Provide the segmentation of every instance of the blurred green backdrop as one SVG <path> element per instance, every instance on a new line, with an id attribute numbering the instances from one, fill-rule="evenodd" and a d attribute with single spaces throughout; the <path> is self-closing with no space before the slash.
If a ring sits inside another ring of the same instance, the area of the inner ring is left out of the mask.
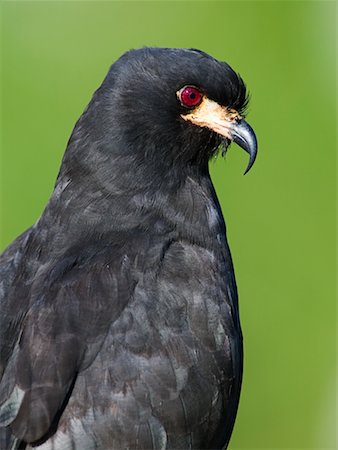
<path id="1" fill-rule="evenodd" d="M 259 157 L 252 171 L 243 178 L 248 156 L 233 145 L 225 160 L 220 158 L 212 166 L 212 174 L 225 216 L 239 285 L 241 315 L 245 341 L 245 375 L 238 417 L 230 449 L 277 448 L 335 448 L 335 390 L 336 384 L 335 321 L 335 58 L 335 2 L 316 1 L 152 2 L 22 2 L 8 1 L 1 4 L 2 22 L 1 48 L 2 68 L 1 234 L 1 250 L 38 218 L 51 192 L 61 158 L 73 125 L 106 73 L 110 64 L 126 50 L 146 45 L 200 48 L 229 63 L 243 76 L 252 94 L 248 120 L 256 131 L 259 141 Z"/>

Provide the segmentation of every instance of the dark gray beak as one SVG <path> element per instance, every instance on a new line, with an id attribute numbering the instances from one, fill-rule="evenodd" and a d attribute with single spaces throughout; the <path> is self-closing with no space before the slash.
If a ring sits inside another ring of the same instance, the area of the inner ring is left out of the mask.
<path id="1" fill-rule="evenodd" d="M 258 146 L 256 136 L 253 130 L 250 126 L 244 119 L 242 119 L 233 122 L 230 128 L 230 133 L 233 141 L 246 151 L 250 156 L 249 163 L 244 174 L 246 174 L 254 164 L 256 158 Z"/>

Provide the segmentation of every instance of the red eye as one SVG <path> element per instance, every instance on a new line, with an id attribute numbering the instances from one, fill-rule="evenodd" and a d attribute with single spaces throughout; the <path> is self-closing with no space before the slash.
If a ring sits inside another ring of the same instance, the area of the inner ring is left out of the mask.
<path id="1" fill-rule="evenodd" d="M 198 105 L 201 102 L 203 95 L 200 90 L 196 87 L 192 86 L 185 86 L 179 91 L 178 95 L 182 105 L 188 107 L 194 107 Z"/>

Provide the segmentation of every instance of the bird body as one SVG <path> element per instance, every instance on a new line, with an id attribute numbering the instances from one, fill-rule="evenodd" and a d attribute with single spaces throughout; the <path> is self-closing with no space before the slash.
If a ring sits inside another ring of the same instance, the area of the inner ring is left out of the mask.
<path id="1" fill-rule="evenodd" d="M 165 63 L 179 58 L 182 68 L 187 58 L 218 67 L 222 64 L 202 52 L 177 49 L 145 49 L 128 53 L 112 66 L 107 77 L 76 125 L 68 145 L 53 193 L 40 219 L 6 249 L 1 257 L 0 324 L 0 441 L 3 448 L 22 448 L 34 446 L 42 450 L 87 449 L 222 449 L 230 439 L 238 405 L 242 374 L 242 340 L 238 310 L 237 290 L 223 217 L 208 171 L 208 161 L 219 145 L 219 137 L 213 131 L 179 119 L 182 105 L 176 106 L 182 88 L 188 82 L 194 86 L 198 84 L 196 67 L 173 85 L 174 71 L 167 78 L 161 74 L 170 71 Z M 232 103 L 244 104 L 243 83 L 226 65 L 226 70 L 234 77 Z M 163 81 L 156 96 L 155 79 Z M 207 86 L 217 84 L 210 74 Z M 169 86 L 173 95 L 167 98 Z M 135 67 L 141 69 L 135 77 Z M 164 106 L 158 110 L 161 98 Z"/>

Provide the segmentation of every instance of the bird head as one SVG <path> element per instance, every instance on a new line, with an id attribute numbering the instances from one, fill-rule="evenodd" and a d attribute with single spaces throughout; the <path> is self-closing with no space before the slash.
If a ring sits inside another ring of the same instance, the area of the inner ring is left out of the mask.
<path id="1" fill-rule="evenodd" d="M 247 172 L 255 161 L 257 150 L 257 142 L 254 132 L 244 119 L 245 109 L 248 101 L 245 84 L 241 78 L 228 64 L 219 61 L 204 52 L 193 49 L 143 48 L 125 53 L 112 65 L 105 79 L 78 122 L 71 137 L 68 154 L 77 143 L 84 149 L 86 142 L 91 154 L 87 158 L 89 167 L 94 167 L 98 159 L 97 153 L 104 153 L 104 171 L 109 170 L 106 161 L 114 159 L 121 168 L 116 170 L 120 173 L 133 162 L 134 167 L 145 167 L 149 173 L 153 167 L 153 173 L 166 174 L 172 168 L 192 167 L 207 168 L 209 159 L 215 154 L 222 144 L 226 150 L 232 140 L 250 154 Z M 93 156 L 92 148 L 100 150 Z M 122 169 L 121 160 L 125 161 Z"/>

